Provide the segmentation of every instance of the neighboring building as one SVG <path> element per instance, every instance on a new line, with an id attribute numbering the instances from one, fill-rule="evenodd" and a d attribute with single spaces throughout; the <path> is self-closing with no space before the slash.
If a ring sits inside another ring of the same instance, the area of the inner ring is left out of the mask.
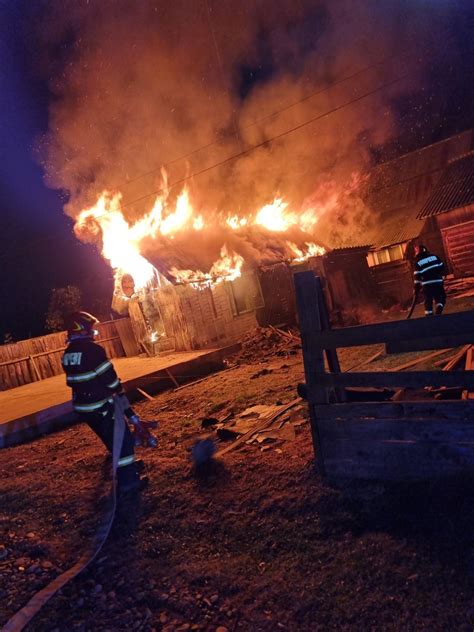
<path id="1" fill-rule="evenodd" d="M 415 240 L 421 240 L 430 249 L 446 261 L 450 270 L 454 272 L 448 250 L 448 243 L 463 233 L 468 227 L 442 235 L 441 225 L 446 228 L 440 216 L 449 210 L 439 210 L 440 206 L 463 203 L 465 199 L 460 192 L 457 197 L 452 194 L 448 201 L 442 203 L 441 189 L 455 191 L 465 180 L 464 170 L 469 167 L 465 164 L 459 168 L 449 167 L 471 150 L 473 142 L 472 129 L 460 134 L 410 153 L 376 167 L 371 174 L 365 203 L 376 213 L 377 219 L 364 240 L 373 246 L 368 255 L 368 262 L 377 286 L 382 306 L 407 303 L 412 295 L 413 287 L 409 245 Z M 450 213 L 445 222 L 452 221 L 457 227 L 462 220 L 472 216 L 465 209 L 456 216 Z M 466 236 L 466 243 L 473 244 L 472 236 Z M 441 185 L 446 179 L 447 185 Z"/>
<path id="2" fill-rule="evenodd" d="M 417 216 L 422 221 L 436 222 L 437 228 L 441 233 L 447 264 L 455 277 L 474 276 L 474 142 L 471 142 L 472 149 L 468 153 L 449 162 L 445 168 L 435 188 Z"/>

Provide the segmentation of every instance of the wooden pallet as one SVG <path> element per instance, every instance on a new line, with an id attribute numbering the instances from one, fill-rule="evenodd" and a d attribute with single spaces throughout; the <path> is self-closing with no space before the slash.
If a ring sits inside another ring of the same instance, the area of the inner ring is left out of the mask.
<path id="1" fill-rule="evenodd" d="M 418 389 L 430 386 L 460 387 L 474 392 L 474 374 L 471 351 L 470 369 L 464 371 L 340 372 L 337 368 L 337 348 L 404 341 L 411 349 L 438 349 L 474 342 L 474 311 L 428 318 L 390 322 L 331 330 L 321 314 L 322 294 L 319 280 L 311 271 L 295 274 L 295 280 L 312 435 L 318 470 L 329 480 L 336 482 L 349 479 L 378 480 L 426 480 L 474 470 L 474 400 L 386 402 L 346 403 L 343 390 L 349 386 Z M 328 372 L 325 368 L 325 357 L 331 359 Z"/>

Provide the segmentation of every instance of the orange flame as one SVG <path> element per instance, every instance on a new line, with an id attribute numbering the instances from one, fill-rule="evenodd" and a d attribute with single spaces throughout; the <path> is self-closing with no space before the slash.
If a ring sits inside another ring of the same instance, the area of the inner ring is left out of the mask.
<path id="1" fill-rule="evenodd" d="M 232 281 L 241 276 L 241 271 L 244 261 L 243 257 L 235 253 L 229 254 L 224 244 L 220 252 L 220 259 L 214 262 L 209 272 L 205 273 L 199 270 L 179 270 L 176 268 L 171 268 L 170 273 L 178 282 L 188 284 L 197 289 L 212 288 L 224 281 Z"/>
<path id="2" fill-rule="evenodd" d="M 326 252 L 324 248 L 314 243 L 310 243 L 306 242 L 306 252 L 300 248 L 293 242 L 287 241 L 287 245 L 294 255 L 291 261 L 297 262 L 301 262 L 305 261 L 311 257 L 323 255 Z"/>
<path id="3" fill-rule="evenodd" d="M 281 198 L 275 198 L 273 202 L 262 207 L 258 212 L 255 219 L 255 223 L 262 226 L 271 231 L 279 232 L 283 232 L 287 230 L 292 226 L 298 224 L 298 217 L 295 213 L 286 211 L 288 203 L 283 201 Z"/>
<path id="4" fill-rule="evenodd" d="M 322 184 L 300 212 L 288 208 L 290 204 L 281 197 L 275 197 L 273 202 L 264 205 L 254 213 L 246 216 L 215 213 L 212 221 L 205 221 L 202 215 L 196 214 L 187 189 L 183 189 L 173 205 L 169 199 L 169 191 L 166 172 L 162 170 L 162 194 L 157 197 L 150 211 L 132 224 L 126 220 L 121 209 L 121 194 L 104 191 L 92 207 L 84 210 L 79 214 L 75 227 L 76 234 L 83 240 L 91 237 L 102 240 L 102 253 L 115 271 L 117 279 L 126 272 L 134 278 L 136 292 L 160 279 L 158 272 L 142 255 L 140 250 L 142 239 L 160 237 L 172 240 L 179 231 L 201 231 L 216 223 L 221 227 L 238 231 L 247 226 L 260 226 L 269 231 L 283 233 L 293 227 L 297 227 L 309 236 L 313 234 L 320 217 L 328 211 L 338 206 L 341 195 L 349 194 L 359 186 L 361 178 L 355 173 L 346 189 L 341 189 L 332 181 Z M 175 268 L 169 271 L 179 283 L 189 283 L 195 287 L 211 287 L 225 280 L 232 280 L 240 276 L 244 260 L 237 252 L 230 253 L 224 245 L 218 258 L 207 273 L 200 270 L 179 270 Z M 325 250 L 309 239 L 303 246 L 287 240 L 286 244 L 292 255 L 291 260 L 300 261 L 323 254 Z"/>
<path id="5" fill-rule="evenodd" d="M 156 274 L 154 267 L 139 253 L 139 241 L 134 235 L 134 227 L 129 226 L 120 209 L 121 195 L 104 192 L 100 197 L 96 205 L 81 212 L 77 220 L 75 227 L 76 234 L 89 231 L 96 235 L 100 233 L 102 238 L 102 254 L 107 259 L 114 270 L 121 273 L 128 273 L 133 277 L 136 289 L 140 289 L 151 283 Z"/>

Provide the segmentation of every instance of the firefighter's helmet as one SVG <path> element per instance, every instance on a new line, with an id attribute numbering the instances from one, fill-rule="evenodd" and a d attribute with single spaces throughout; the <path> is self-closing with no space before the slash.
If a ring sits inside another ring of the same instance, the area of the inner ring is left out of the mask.
<path id="1" fill-rule="evenodd" d="M 75 335 L 92 336 L 96 334 L 95 327 L 99 322 L 99 321 L 96 317 L 84 311 L 78 311 L 70 315 L 67 325 L 67 329 L 69 336 Z"/>
<path id="2" fill-rule="evenodd" d="M 424 253 L 428 252 L 428 250 L 425 245 L 421 244 L 422 243 L 417 243 L 415 246 L 415 255 L 423 254 Z"/>

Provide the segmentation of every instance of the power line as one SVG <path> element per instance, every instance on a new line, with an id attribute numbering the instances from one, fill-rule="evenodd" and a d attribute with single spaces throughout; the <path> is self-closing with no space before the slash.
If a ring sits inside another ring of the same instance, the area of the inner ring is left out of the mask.
<path id="1" fill-rule="evenodd" d="M 391 55 L 358 70 L 349 75 L 335 81 L 326 86 L 308 94 L 301 98 L 269 114 L 257 119 L 242 127 L 243 132 L 248 129 L 274 117 L 343 83 L 359 76 L 375 68 L 382 66 L 395 59 L 402 59 L 410 56 L 412 52 L 404 52 Z M 113 187 L 115 189 L 120 189 L 141 179 L 157 172 L 162 168 L 166 168 L 180 161 L 190 157 L 221 142 L 221 139 L 216 139 L 185 154 L 171 160 L 157 167 L 118 184 Z M 216 50 L 216 55 L 222 72 L 222 64 L 216 40 L 209 15 L 210 29 Z M 233 119 L 234 135 L 239 139 L 239 134 L 234 114 Z M 453 36 L 444 40 L 445 45 L 455 38 Z M 209 8 L 208 1 L 206 0 L 207 9 L 209 14 Z M 416 61 L 421 61 L 421 56 Z"/>
<path id="2" fill-rule="evenodd" d="M 365 73 L 377 67 L 382 66 L 395 58 L 406 57 L 408 53 L 400 55 L 392 55 L 358 70 L 353 73 L 335 81 L 326 86 L 308 94 L 301 98 L 289 104 L 242 127 L 242 130 L 247 130 L 286 111 L 331 89 L 341 84 Z M 149 171 L 143 173 L 131 179 L 124 181 L 120 184 L 115 185 L 113 189 L 119 189 L 150 175 L 152 175 L 162 169 L 170 166 L 180 161 L 191 157 L 197 153 L 220 143 L 221 139 L 216 139 L 189 152 L 171 160 Z M 235 135 L 238 136 L 234 118 Z"/>
<path id="3" fill-rule="evenodd" d="M 124 208 L 175 187 L 186 182 L 192 178 L 196 177 L 235 160 L 248 154 L 294 132 L 299 130 L 308 125 L 322 119 L 386 88 L 397 83 L 408 76 L 408 73 L 381 85 L 376 88 L 357 97 L 326 112 L 301 123 L 275 136 L 250 147 L 247 149 L 232 155 L 227 158 L 178 180 L 166 186 L 121 205 Z"/>

